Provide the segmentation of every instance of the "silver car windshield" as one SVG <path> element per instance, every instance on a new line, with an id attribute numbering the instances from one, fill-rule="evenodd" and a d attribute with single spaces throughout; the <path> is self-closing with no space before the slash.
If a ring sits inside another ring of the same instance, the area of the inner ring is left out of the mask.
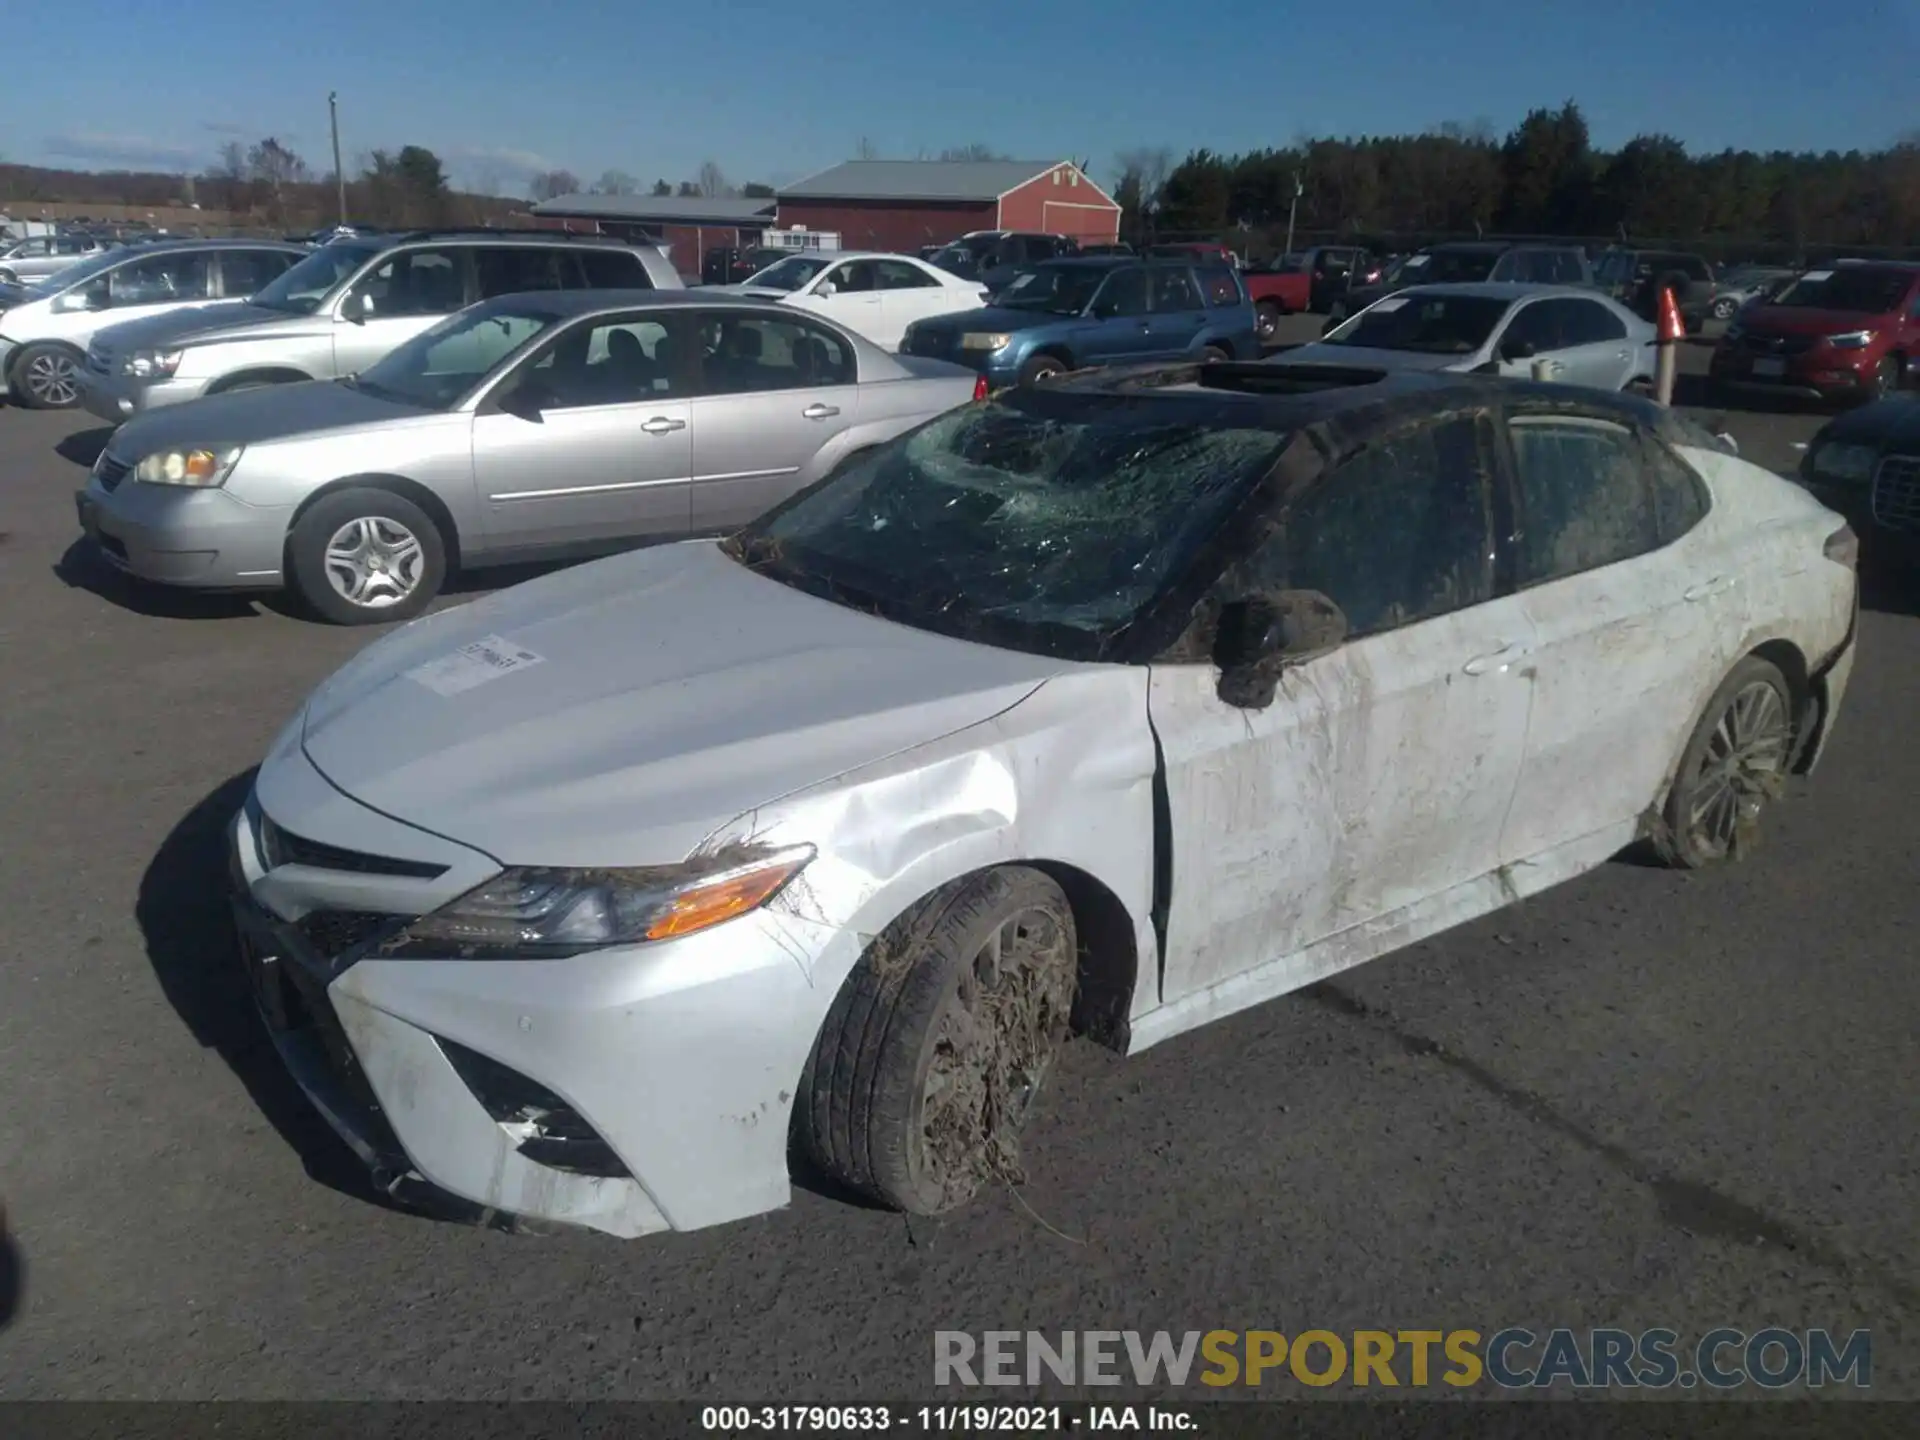
<path id="1" fill-rule="evenodd" d="M 791 293 L 808 283 L 831 263 L 829 259 L 816 257 L 789 256 L 754 274 L 746 283 L 752 287 L 774 289 Z"/>
<path id="2" fill-rule="evenodd" d="M 1438 354 L 1471 354 L 1485 344 L 1512 302 L 1504 299 L 1456 295 L 1401 294 L 1383 299 L 1326 337 L 1325 344 L 1385 350 Z"/>
<path id="3" fill-rule="evenodd" d="M 1061 416 L 1017 399 L 957 409 L 869 455 L 751 525 L 728 542 L 728 553 L 769 578 L 918 627 L 1071 658 L 1095 658 L 1188 570 L 1225 515 L 1270 468 L 1289 437 L 1286 432 L 1106 405 Z"/>
<path id="4" fill-rule="evenodd" d="M 315 314 L 335 289 L 383 248 L 378 245 L 333 242 L 320 248 L 290 268 L 249 299 L 251 305 L 298 314 Z"/>
<path id="5" fill-rule="evenodd" d="M 551 312 L 532 308 L 490 309 L 462 311 L 404 343 L 347 383 L 378 397 L 431 410 L 450 410 L 499 365 L 554 325 L 557 317 Z"/>

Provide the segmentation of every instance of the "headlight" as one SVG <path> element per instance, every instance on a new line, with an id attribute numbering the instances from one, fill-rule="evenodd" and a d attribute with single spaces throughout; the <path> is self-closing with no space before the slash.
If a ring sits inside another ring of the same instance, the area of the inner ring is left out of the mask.
<path id="1" fill-rule="evenodd" d="M 732 861 L 720 856 L 706 870 L 690 865 L 634 869 L 576 870 L 527 867 L 510 869 L 438 910 L 415 921 L 379 948 L 380 955 L 475 959 L 530 959 L 563 957 L 601 948 L 675 938 L 701 931 L 760 908 L 777 895 L 816 854 L 812 845 L 800 845 Z"/>
<path id="2" fill-rule="evenodd" d="M 961 349 L 967 350 L 996 351 L 1005 347 L 1011 342 L 1012 337 L 1009 333 L 987 332 L 967 332 L 961 336 Z"/>
<path id="3" fill-rule="evenodd" d="M 1825 337 L 1829 346 L 1838 349 L 1860 349 L 1873 342 L 1877 337 L 1877 332 L 1870 330 L 1859 330 Z"/>
<path id="4" fill-rule="evenodd" d="M 1864 483 L 1871 473 L 1878 458 L 1878 450 L 1869 444 L 1830 443 L 1816 447 L 1811 458 L 1811 468 L 1817 478 L 1854 483 Z"/>
<path id="5" fill-rule="evenodd" d="M 141 378 L 171 378 L 176 372 L 181 362 L 183 352 L 179 350 L 169 351 L 142 350 L 133 352 L 126 357 L 121 366 L 121 374 Z"/>
<path id="6" fill-rule="evenodd" d="M 134 471 L 134 479 L 143 483 L 205 488 L 222 486 L 242 453 L 243 447 L 234 446 L 219 449 L 207 448 L 180 449 L 157 452 L 139 460 Z"/>

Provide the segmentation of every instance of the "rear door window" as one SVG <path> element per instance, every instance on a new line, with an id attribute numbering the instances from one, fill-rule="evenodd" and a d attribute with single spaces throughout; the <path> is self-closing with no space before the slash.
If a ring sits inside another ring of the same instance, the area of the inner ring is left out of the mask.
<path id="1" fill-rule="evenodd" d="M 227 297 L 245 297 L 254 294 L 288 269 L 297 257 L 287 252 L 248 250 L 225 252 L 221 258 L 222 294 Z"/>
<path id="2" fill-rule="evenodd" d="M 1613 422 L 1570 416 L 1516 416 L 1508 424 L 1517 484 L 1517 583 L 1527 587 L 1610 565 L 1649 552 L 1662 542 L 1645 454 L 1634 432 Z"/>
<path id="3" fill-rule="evenodd" d="M 1599 303 L 1576 299 L 1564 299 L 1554 302 L 1559 312 L 1562 344 L 1568 346 L 1609 343 L 1625 339 L 1627 332 L 1625 326 L 1615 313 Z"/>
<path id="4" fill-rule="evenodd" d="M 1209 306 L 1218 308 L 1235 306 L 1242 301 L 1243 295 L 1238 277 L 1231 271 L 1223 266 L 1211 266 L 1198 269 L 1196 273 Z"/>
<path id="5" fill-rule="evenodd" d="M 1188 270 L 1183 267 L 1163 267 L 1156 269 L 1153 278 L 1153 309 L 1157 312 L 1182 312 L 1203 309 L 1201 296 Z"/>
<path id="6" fill-rule="evenodd" d="M 555 247 L 500 247 L 486 246 L 476 249 L 474 256 L 479 298 L 483 300 L 510 294 L 581 288 L 578 270 L 572 263 L 572 256 Z"/>
<path id="7" fill-rule="evenodd" d="M 639 257 L 629 251 L 602 248 L 580 250 L 576 255 L 589 289 L 650 289 L 654 287 Z"/>

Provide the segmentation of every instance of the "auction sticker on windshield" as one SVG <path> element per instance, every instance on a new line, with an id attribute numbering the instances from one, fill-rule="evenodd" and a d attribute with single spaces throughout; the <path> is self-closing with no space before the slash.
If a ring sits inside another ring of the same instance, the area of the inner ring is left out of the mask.
<path id="1" fill-rule="evenodd" d="M 542 663 L 544 657 L 500 636 L 490 635 L 461 647 L 452 653 L 405 671 L 407 677 L 443 696 L 457 695 L 516 671 Z"/>

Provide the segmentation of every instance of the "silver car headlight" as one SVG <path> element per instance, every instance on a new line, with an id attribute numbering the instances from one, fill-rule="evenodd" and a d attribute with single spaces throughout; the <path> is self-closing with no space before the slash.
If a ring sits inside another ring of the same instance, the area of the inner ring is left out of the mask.
<path id="1" fill-rule="evenodd" d="M 134 478 L 142 483 L 199 488 L 211 488 L 223 485 L 243 452 L 242 445 L 220 448 L 184 448 L 156 452 L 140 460 L 134 468 Z"/>
<path id="2" fill-rule="evenodd" d="M 593 869 L 511 868 L 438 910 L 413 921 L 377 950 L 381 956 L 453 959 L 521 959 L 558 958 L 597 949 L 684 937 L 757 910 L 778 895 L 816 855 L 811 844 L 730 856 L 723 851 L 706 862 L 663 867 Z"/>
<path id="3" fill-rule="evenodd" d="M 1850 483 L 1865 483 L 1873 469 L 1878 457 L 1878 450 L 1871 445 L 1844 443 L 1830 443 L 1817 447 L 1811 458 L 1811 467 L 1816 478 Z"/>
<path id="4" fill-rule="evenodd" d="M 180 350 L 167 351 L 139 350 L 131 353 L 122 362 L 121 373 L 126 376 L 138 378 L 171 378 L 178 370 L 183 354 Z"/>

